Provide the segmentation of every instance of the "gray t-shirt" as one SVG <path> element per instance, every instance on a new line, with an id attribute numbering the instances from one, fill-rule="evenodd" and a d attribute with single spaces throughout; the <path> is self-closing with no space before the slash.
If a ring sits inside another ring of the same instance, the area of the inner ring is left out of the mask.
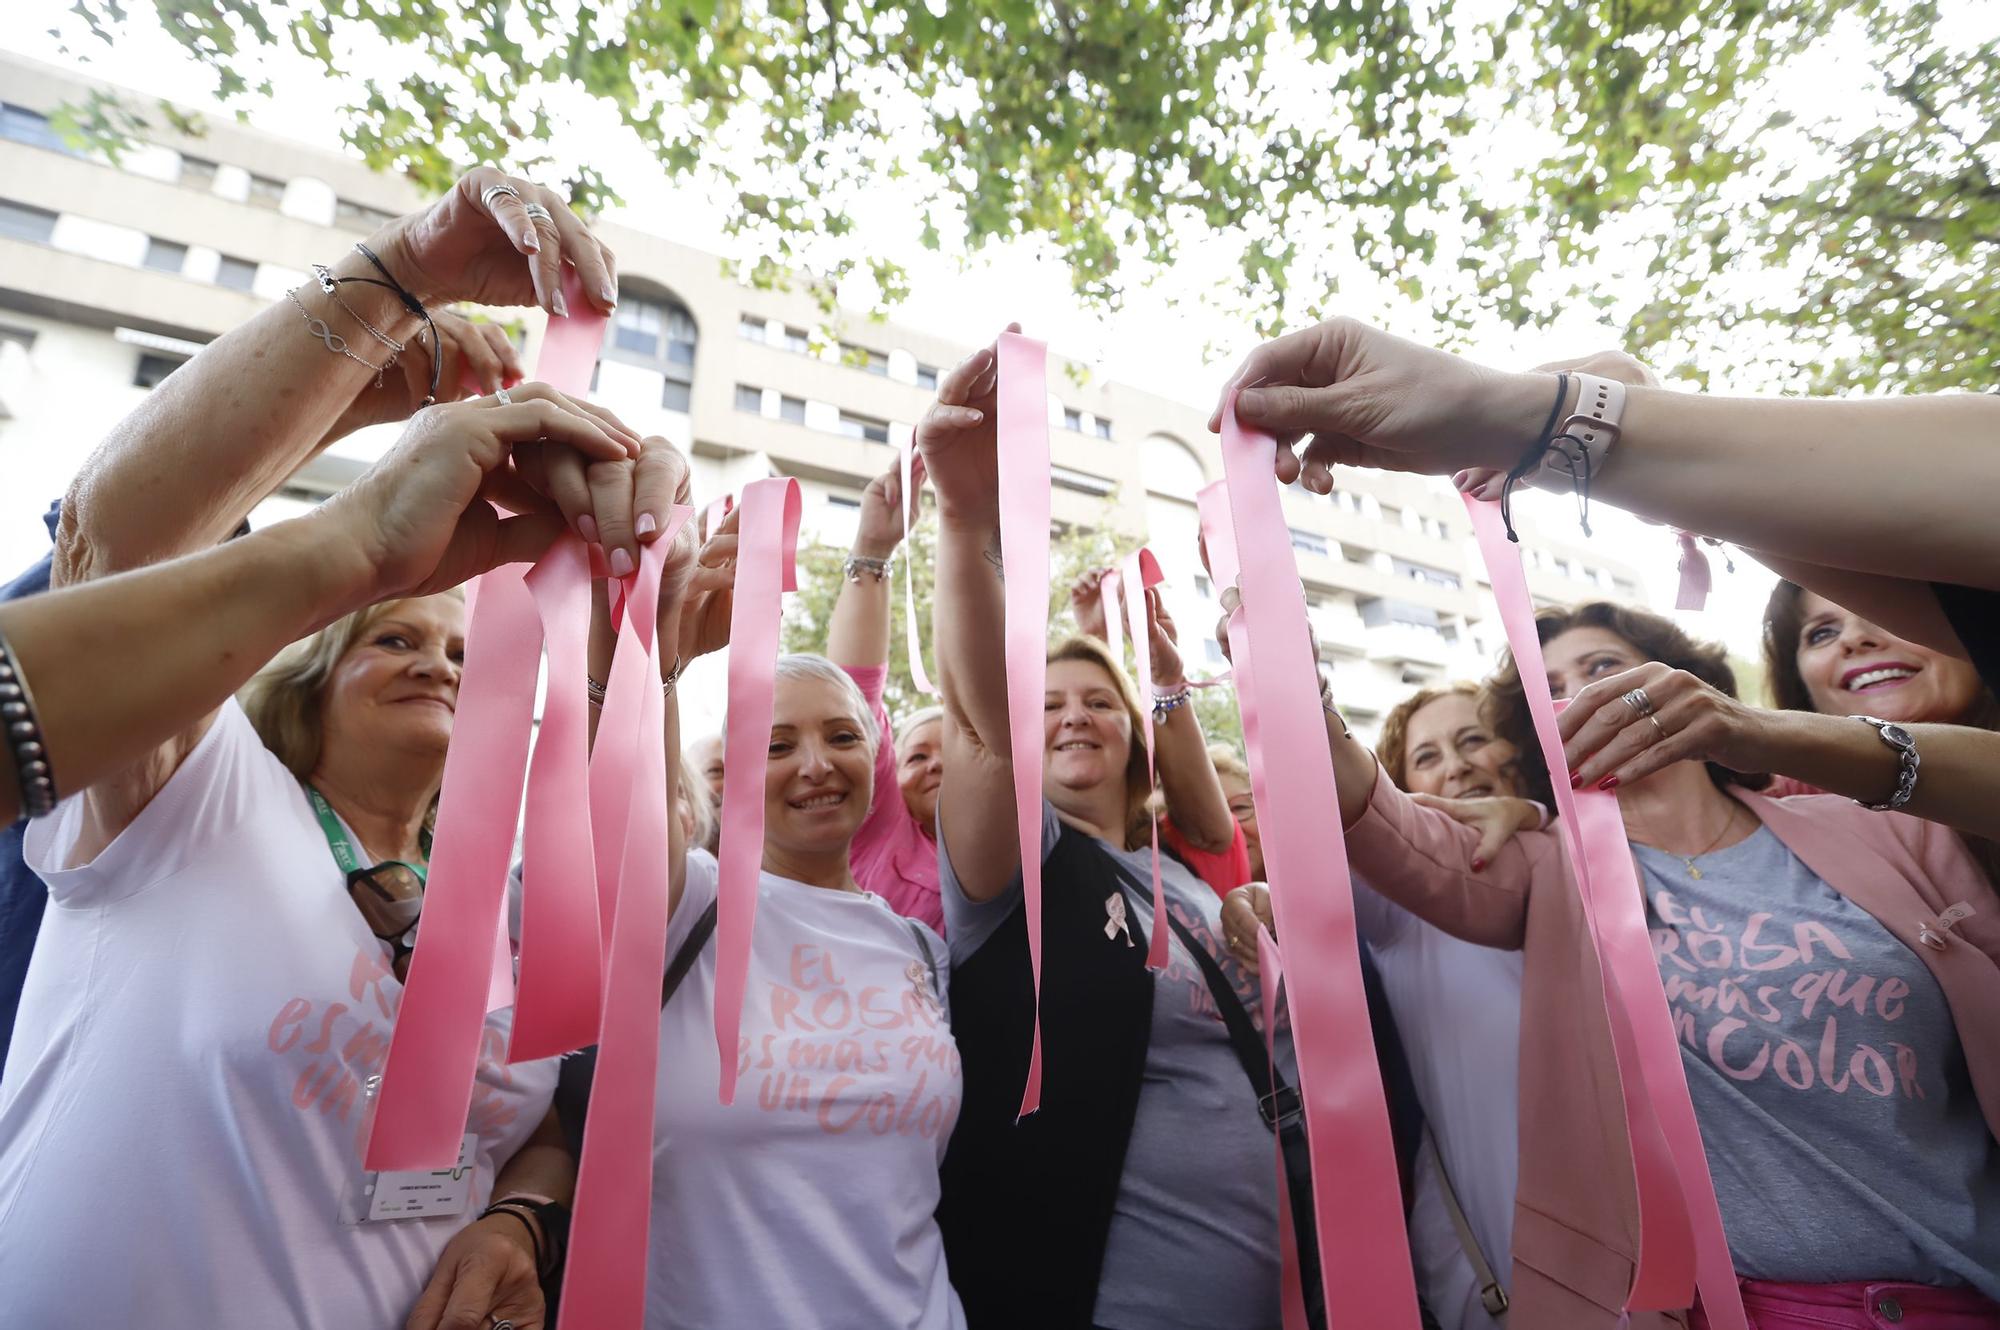
<path id="1" fill-rule="evenodd" d="M 1157 975 L 1143 1085 L 1109 1235 L 1093 1320 L 1109 1330 L 1272 1330 L 1280 1324 L 1275 1140 L 1258 1115 L 1254 1091 L 1232 1047 L 1200 968 L 1171 934 L 1168 967 Z M 1220 900 L 1208 886 L 1172 859 L 1162 856 L 1162 885 L 1169 910 L 1219 962 L 1253 1019 L 1261 1019 L 1257 982 L 1234 962 L 1220 942 Z M 942 897 L 953 966 L 975 954 L 1019 904 L 1022 888 L 1018 874 L 1007 890 L 985 904 L 968 901 L 952 868 L 944 834 L 939 837 Z M 1100 841 L 1147 890 L 1125 892 L 1136 935 L 1152 936 L 1150 850 L 1125 851 Z M 1062 829 L 1053 807 L 1044 801 L 1042 839 L 1045 857 Z"/>
<path id="2" fill-rule="evenodd" d="M 1681 857 L 1637 846 L 1654 943 L 1736 1268 L 1748 1277 L 1801 1282 L 1892 1280 L 1972 1287 L 2000 1298 L 2000 1151 L 1982 1115 L 1946 998 L 1923 961 L 1869 914 L 1825 883 L 1767 828 L 1736 845 L 1696 858 L 1697 878 Z"/>

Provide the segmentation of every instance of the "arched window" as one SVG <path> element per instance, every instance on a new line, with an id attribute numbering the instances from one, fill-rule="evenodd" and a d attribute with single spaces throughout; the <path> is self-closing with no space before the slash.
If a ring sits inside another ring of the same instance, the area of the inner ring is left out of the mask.
<path id="1" fill-rule="evenodd" d="M 1145 485 L 1149 491 L 1189 500 L 1208 482 L 1201 460 L 1188 445 L 1169 435 L 1155 434 L 1147 437 L 1142 444 L 1142 465 Z"/>
<path id="2" fill-rule="evenodd" d="M 610 321 L 603 358 L 644 367 L 661 375 L 664 380 L 661 406 L 669 411 L 690 411 L 692 374 L 698 337 L 697 326 L 685 306 L 662 288 L 628 281 L 621 284 L 619 303 Z"/>

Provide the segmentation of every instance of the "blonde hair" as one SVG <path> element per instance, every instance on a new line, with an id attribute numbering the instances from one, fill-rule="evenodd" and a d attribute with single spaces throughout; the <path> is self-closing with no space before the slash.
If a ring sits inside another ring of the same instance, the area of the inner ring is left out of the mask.
<path id="1" fill-rule="evenodd" d="M 350 614 L 285 648 L 242 687 L 237 698 L 260 739 L 294 776 L 304 781 L 318 764 L 322 746 L 326 687 L 337 664 L 373 624 L 405 600 L 401 598 L 381 602 Z M 462 590 L 447 592 L 462 600 Z"/>
<path id="2" fill-rule="evenodd" d="M 680 757 L 679 780 L 679 794 L 686 798 L 693 816 L 694 826 L 690 844 L 714 851 L 718 828 L 713 794 L 704 774 L 696 769 L 684 751 Z"/>
<path id="3" fill-rule="evenodd" d="M 1386 716 L 1381 726 L 1376 753 L 1383 769 L 1397 788 L 1406 790 L 1408 727 L 1416 713 L 1434 701 L 1453 696 L 1465 696 L 1478 703 L 1481 691 L 1480 686 L 1471 682 L 1459 681 L 1438 686 L 1422 688 L 1403 699 Z"/>
<path id="4" fill-rule="evenodd" d="M 1078 661 L 1097 665 L 1109 678 L 1129 717 L 1130 749 L 1124 776 L 1126 788 L 1125 849 L 1135 849 L 1148 840 L 1150 788 L 1148 778 L 1148 756 L 1144 741 L 1144 724 L 1136 689 L 1104 641 L 1090 635 L 1075 635 L 1064 640 L 1047 652 L 1047 662 Z"/>
<path id="5" fill-rule="evenodd" d="M 897 754 L 900 761 L 902 743 L 922 725 L 935 721 L 942 722 L 945 718 L 945 710 L 940 706 L 930 706 L 919 709 L 903 718 L 895 727 L 895 739 Z"/>
<path id="6" fill-rule="evenodd" d="M 814 680 L 828 684 L 843 696 L 843 700 L 852 710 L 854 719 L 866 735 L 871 753 L 877 750 L 882 737 L 873 712 L 859 686 L 847 672 L 824 656 L 814 653 L 788 653 L 779 657 L 774 668 L 775 679 Z"/>

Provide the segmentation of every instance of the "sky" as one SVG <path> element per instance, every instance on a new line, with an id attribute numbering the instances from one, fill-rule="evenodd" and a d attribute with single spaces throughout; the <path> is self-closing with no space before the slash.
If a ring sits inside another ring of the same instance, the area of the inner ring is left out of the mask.
<path id="1" fill-rule="evenodd" d="M 913 295 L 893 312 L 900 323 L 968 343 L 981 341 L 1012 319 L 1098 375 L 1207 408 L 1235 365 L 1259 340 L 1247 322 L 1203 303 L 1202 297 L 1230 266 L 1225 246 L 1191 246 L 1173 272 L 1151 285 L 1134 289 L 1115 313 L 1086 307 L 1071 293 L 1067 271 L 1050 246 L 1030 240 L 990 245 L 973 256 L 933 254 L 914 243 L 917 216 L 890 182 L 854 216 L 855 230 L 905 259 Z M 137 4 L 133 32 L 109 49 L 90 39 L 60 0 L 15 0 L 0 46 L 145 92 L 198 106 L 209 103 L 210 77 L 152 24 L 152 6 Z M 628 201 L 617 220 L 713 252 L 732 252 L 721 209 L 702 189 L 671 186 L 638 143 L 580 95 L 559 111 L 560 127 L 553 146 L 557 158 L 587 154 Z M 1524 367 L 1618 345 L 1616 330 L 1587 308 L 1540 329 L 1478 329 L 1466 353 L 1494 366 Z M 278 94 L 255 111 L 258 127 L 320 147 L 337 149 L 341 87 L 296 57 L 288 57 L 298 74 L 277 79 Z M 1732 575 L 1714 558 L 1716 590 L 1706 613 L 1681 616 L 1692 631 L 1724 640 L 1740 655 L 1755 656 L 1762 605 L 1774 578 L 1739 554 Z M 1595 505 L 1592 541 L 1642 572 L 1653 607 L 1666 610 L 1673 602 L 1678 552 L 1672 533 Z M 1837 115 L 1853 82 L 1852 59 L 1835 50 L 1816 66 L 1787 72 L 1807 113 Z M 1316 312 L 1389 316 L 1404 333 L 1423 327 L 1423 310 L 1400 306 L 1357 262 L 1340 277 L 1343 304 Z M 1488 172 L 1498 189 L 1528 144 L 1501 137 L 1470 146 L 1466 170 Z M 1523 506 L 1548 525 L 1574 520 L 1568 499 L 1530 494 Z M 1615 251 L 1603 259 L 1607 282 L 1621 279 Z M 1300 69 L 1273 77 L 1305 77 Z"/>

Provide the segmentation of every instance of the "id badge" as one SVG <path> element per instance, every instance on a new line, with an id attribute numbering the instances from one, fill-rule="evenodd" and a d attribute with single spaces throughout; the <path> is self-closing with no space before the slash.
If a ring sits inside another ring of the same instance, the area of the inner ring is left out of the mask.
<path id="1" fill-rule="evenodd" d="M 372 1172 L 356 1167 L 343 1197 L 340 1218 L 347 1225 L 462 1216 L 469 1209 L 477 1167 L 479 1137 L 473 1133 L 463 1134 L 456 1162 L 448 1169 Z M 380 1077 L 370 1077 L 365 1089 L 365 1106 L 371 1121 Z"/>

